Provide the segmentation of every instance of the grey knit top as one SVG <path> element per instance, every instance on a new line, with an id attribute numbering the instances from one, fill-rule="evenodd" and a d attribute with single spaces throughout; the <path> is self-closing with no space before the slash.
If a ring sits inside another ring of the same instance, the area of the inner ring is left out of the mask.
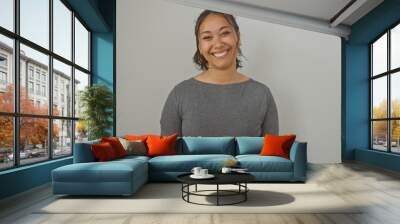
<path id="1" fill-rule="evenodd" d="M 268 133 L 273 134 L 278 134 L 279 129 L 278 114 L 274 99 L 268 87 L 265 85 L 252 79 L 243 82 L 230 84 L 215 84 L 202 82 L 194 78 L 191 78 L 176 85 L 170 93 L 163 108 L 160 121 L 161 127 L 161 135 L 170 135 L 176 133 L 180 136 L 262 136 Z"/>

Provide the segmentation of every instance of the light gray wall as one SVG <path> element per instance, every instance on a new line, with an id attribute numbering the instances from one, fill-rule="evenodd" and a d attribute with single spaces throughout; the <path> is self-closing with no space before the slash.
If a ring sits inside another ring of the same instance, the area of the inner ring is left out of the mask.
<path id="1" fill-rule="evenodd" d="M 340 128 L 341 118 L 341 40 L 337 37 L 268 23 L 241 17 L 237 17 L 242 36 L 242 50 L 246 58 L 241 72 L 269 86 L 277 102 L 280 124 L 280 134 L 296 133 L 298 141 L 308 141 L 308 158 L 311 163 L 335 163 L 341 160 Z M 202 10 L 180 5 L 162 0 L 134 0 L 117 0 L 117 135 L 132 134 L 160 133 L 159 122 L 162 108 L 169 92 L 176 84 L 199 73 L 192 62 L 192 57 L 195 51 L 194 25 L 197 17 Z"/>

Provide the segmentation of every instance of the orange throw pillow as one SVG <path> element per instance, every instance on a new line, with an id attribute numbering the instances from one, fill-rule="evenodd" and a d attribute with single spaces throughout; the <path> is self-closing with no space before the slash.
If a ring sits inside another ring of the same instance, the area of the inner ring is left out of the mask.
<path id="1" fill-rule="evenodd" d="M 120 142 L 118 138 L 114 137 L 103 137 L 101 140 L 101 142 L 106 142 L 110 143 L 114 151 L 117 158 L 125 157 L 126 155 L 126 151 L 123 146 Z"/>
<path id="2" fill-rule="evenodd" d="M 290 135 L 280 136 L 268 135 L 268 134 L 264 136 L 264 144 L 262 149 L 260 153 L 260 155 L 265 156 L 278 156 L 283 157 L 287 159 L 290 159 L 290 149 L 294 141 L 295 141 L 296 135 Z"/>
<path id="3" fill-rule="evenodd" d="M 144 142 L 145 142 L 148 136 L 148 135 L 137 136 L 133 135 L 125 135 L 124 138 L 131 141 L 135 141 L 140 140 Z"/>
<path id="4" fill-rule="evenodd" d="M 91 145 L 91 149 L 96 159 L 96 160 L 101 162 L 103 161 L 107 161 L 112 160 L 117 158 L 117 157 L 113 148 L 111 144 L 107 142 L 103 142 L 98 144 L 93 144 Z"/>
<path id="5" fill-rule="evenodd" d="M 148 150 L 148 156 L 155 157 L 153 156 L 170 155 L 175 155 L 176 153 L 176 146 L 177 134 L 173 134 L 175 135 L 167 136 L 160 136 L 152 135 L 148 136 L 146 142 L 147 142 Z"/>

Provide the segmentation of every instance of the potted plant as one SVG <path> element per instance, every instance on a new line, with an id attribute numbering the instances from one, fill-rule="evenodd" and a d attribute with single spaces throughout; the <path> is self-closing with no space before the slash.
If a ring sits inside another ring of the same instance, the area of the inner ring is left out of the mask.
<path id="1" fill-rule="evenodd" d="M 89 140 L 91 140 L 107 136 L 111 136 L 107 130 L 111 127 L 112 123 L 113 105 L 113 95 L 109 88 L 104 85 L 100 84 L 96 84 L 86 87 L 80 94 L 80 98 L 79 105 L 82 109 L 82 116 L 83 122 L 78 123 L 82 126 L 83 124 L 87 127 L 88 135 Z"/>

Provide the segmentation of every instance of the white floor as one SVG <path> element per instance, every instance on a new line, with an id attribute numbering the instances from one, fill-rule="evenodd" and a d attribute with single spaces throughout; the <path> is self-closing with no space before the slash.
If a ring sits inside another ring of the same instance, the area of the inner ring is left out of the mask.
<path id="1" fill-rule="evenodd" d="M 42 214 L 34 213 L 47 202 L 54 201 L 54 197 L 51 193 L 50 185 L 46 185 L 0 202 L 0 223 L 23 223 L 36 224 L 41 223 L 45 224 L 56 223 L 108 223 L 124 224 L 133 223 L 143 224 L 152 223 L 172 224 L 185 223 L 213 224 L 226 223 L 233 224 L 244 223 L 248 224 L 256 223 L 363 223 L 400 224 L 400 174 L 356 163 L 349 163 L 345 164 L 325 165 L 311 165 L 307 183 L 320 185 L 349 203 L 362 203 L 366 205 L 360 213 L 326 213 L 286 214 L 175 214 Z"/>

